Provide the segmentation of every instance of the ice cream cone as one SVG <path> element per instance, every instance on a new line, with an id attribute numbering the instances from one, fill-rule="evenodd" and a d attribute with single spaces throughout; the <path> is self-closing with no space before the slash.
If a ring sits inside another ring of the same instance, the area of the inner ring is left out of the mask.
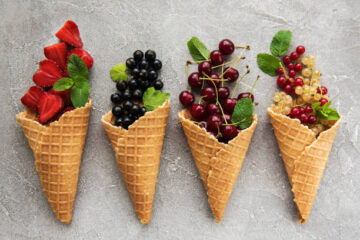
<path id="1" fill-rule="evenodd" d="M 36 169 L 39 175 L 43 190 L 56 216 L 61 222 L 70 223 L 72 216 L 73 206 L 77 190 L 78 176 L 82 153 L 87 131 L 91 105 L 91 100 L 83 107 L 64 113 L 59 120 L 46 125 L 41 125 L 37 120 L 37 113 L 26 108 L 23 112 L 16 115 L 17 120 L 21 126 L 25 135 L 34 154 Z"/>
<path id="2" fill-rule="evenodd" d="M 130 126 L 128 130 L 113 125 L 114 119 L 111 111 L 104 115 L 101 120 L 109 138 L 116 156 L 117 163 L 120 171 L 125 182 L 136 213 L 138 217 L 143 224 L 148 224 L 151 219 L 153 202 L 163 142 L 167 123 L 168 113 L 170 105 L 169 99 L 164 104 L 155 110 L 150 112 L 146 112 L 144 116 L 140 118 Z"/>
<path id="3" fill-rule="evenodd" d="M 182 125 L 195 162 L 205 187 L 208 197 L 208 201 L 213 214 L 218 224 L 221 220 L 229 198 L 231 194 L 238 175 L 241 169 L 244 158 L 257 123 L 257 116 L 253 114 L 253 120 L 250 127 L 240 132 L 237 137 L 225 144 L 218 141 L 215 137 L 208 133 L 202 128 L 190 121 L 191 117 L 189 111 L 185 109 L 178 114 L 180 121 Z"/>
<path id="4" fill-rule="evenodd" d="M 299 220 L 301 223 L 305 223 L 309 217 L 314 200 L 321 180 L 336 133 L 342 119 L 340 119 L 330 128 L 328 130 L 324 131 L 316 138 L 315 134 L 307 127 L 301 124 L 299 120 L 290 118 L 284 115 L 273 112 L 270 108 L 267 109 L 278 143 L 280 150 L 294 195 L 294 200 L 297 206 L 299 214 Z"/>

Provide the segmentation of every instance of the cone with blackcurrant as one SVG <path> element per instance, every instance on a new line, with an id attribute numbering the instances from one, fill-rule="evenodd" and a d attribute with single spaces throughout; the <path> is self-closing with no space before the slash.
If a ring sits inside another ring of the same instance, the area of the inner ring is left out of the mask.
<path id="1" fill-rule="evenodd" d="M 249 70 L 247 66 L 241 77 L 239 71 L 235 68 L 236 64 L 245 59 L 242 55 L 248 50 L 250 46 L 236 46 L 228 39 L 222 40 L 219 44 L 219 49 L 210 52 L 198 38 L 194 37 L 188 41 L 188 47 L 193 60 L 186 62 L 186 70 L 188 77 L 189 90 L 182 91 L 179 96 L 180 101 L 186 108 L 177 114 L 179 118 L 183 128 L 194 159 L 207 192 L 209 204 L 216 221 L 220 222 L 240 170 L 257 123 L 257 117 L 254 113 L 254 101 L 253 86 L 251 90 L 242 92 L 235 98 L 235 93 L 242 79 L 246 79 L 246 89 L 248 81 Z M 231 60 L 230 56 L 237 48 L 242 48 L 242 53 L 236 58 Z M 188 68 L 197 64 L 197 71 L 188 75 Z M 200 95 L 196 104 L 195 94 Z M 232 93 L 228 87 L 234 87 Z"/>
<path id="2" fill-rule="evenodd" d="M 275 93 L 273 98 L 274 102 L 267 110 L 274 130 L 292 189 L 294 196 L 294 200 L 298 209 L 300 223 L 304 223 L 308 220 L 318 187 L 319 187 L 328 158 L 336 133 L 341 121 L 341 116 L 336 110 L 330 107 L 331 102 L 328 95 L 328 90 L 325 86 L 321 85 L 321 74 L 314 66 L 315 57 L 305 55 L 305 47 L 301 45 L 297 46 L 295 50 L 288 55 L 286 55 L 289 48 L 292 36 L 292 32 L 285 30 L 280 30 L 274 37 L 270 47 L 272 55 L 264 53 L 258 54 L 258 65 L 263 71 L 271 76 L 277 77 L 277 84 L 280 90 Z"/>
<path id="3" fill-rule="evenodd" d="M 112 68 L 110 72 L 111 78 L 116 84 L 117 92 L 111 95 L 111 100 L 114 105 L 111 111 L 104 115 L 101 120 L 112 145 L 120 172 L 125 182 L 136 213 L 142 224 L 148 224 L 151 219 L 154 196 L 162 148 L 167 122 L 169 107 L 170 107 L 169 94 L 160 91 L 163 87 L 163 82 L 158 79 L 158 72 L 162 67 L 161 61 L 157 59 L 155 51 L 151 50 L 146 51 L 144 55 L 143 51 L 138 50 L 133 53 L 133 57 L 127 59 L 125 64 L 120 63 Z"/>

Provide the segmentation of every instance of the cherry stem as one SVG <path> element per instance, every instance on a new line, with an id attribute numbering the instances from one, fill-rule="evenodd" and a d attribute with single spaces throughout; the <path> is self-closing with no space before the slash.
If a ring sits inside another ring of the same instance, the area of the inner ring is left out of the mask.
<path id="1" fill-rule="evenodd" d="M 187 63 L 191 64 L 195 63 L 198 64 L 205 61 L 206 61 L 210 60 L 208 59 L 200 61 L 188 60 Z"/>
<path id="2" fill-rule="evenodd" d="M 224 125 L 236 125 L 245 121 L 246 120 L 246 116 L 245 118 L 235 123 L 229 123 L 231 124 L 225 123 L 227 124 L 221 124 Z"/>
<path id="3" fill-rule="evenodd" d="M 235 45 L 235 48 L 243 48 L 249 50 L 250 50 L 250 46 L 248 45 L 245 46 L 241 45 Z"/>
<path id="4" fill-rule="evenodd" d="M 212 79 L 211 81 L 214 86 L 215 91 L 216 95 L 216 105 L 218 105 L 222 113 L 222 115 L 227 125 L 227 120 L 226 120 L 224 112 L 221 105 L 218 100 L 218 93 L 216 85 Z"/>
<path id="5" fill-rule="evenodd" d="M 223 67 L 224 66 L 232 63 L 236 61 L 238 59 L 236 58 L 234 59 L 233 59 L 229 61 L 219 65 L 213 66 L 212 69 L 215 69 L 219 67 Z M 241 57 L 244 59 L 245 59 L 245 57 Z"/>
<path id="6" fill-rule="evenodd" d="M 203 100 L 204 96 L 200 96 L 198 104 L 201 104 L 202 100 Z"/>
<path id="7" fill-rule="evenodd" d="M 202 80 L 206 80 L 209 81 L 207 80 L 215 81 L 219 81 L 225 82 L 229 81 L 226 79 L 216 79 L 212 78 L 208 77 L 210 78 L 207 77 L 205 78 L 199 78 Z"/>
<path id="8" fill-rule="evenodd" d="M 222 65 L 222 67 L 221 71 L 222 73 L 224 69 L 224 65 Z M 224 82 L 221 82 L 221 86 L 224 87 Z"/>
<path id="9" fill-rule="evenodd" d="M 242 76 L 239 80 L 238 80 L 232 93 L 231 98 L 233 98 L 237 88 L 240 83 L 244 77 L 248 74 L 249 74 L 250 71 L 249 70 L 243 75 Z"/>
<path id="10" fill-rule="evenodd" d="M 189 76 L 188 67 L 188 63 L 186 63 L 186 74 L 188 78 Z"/>
<path id="11" fill-rule="evenodd" d="M 260 77 L 260 75 L 258 75 L 255 82 L 252 87 L 250 94 L 251 96 L 253 91 L 254 89 L 254 88 L 258 81 Z"/>
<path id="12" fill-rule="evenodd" d="M 244 49 L 239 56 L 232 65 L 228 68 L 227 69 L 224 73 L 223 71 L 220 77 L 221 78 L 223 78 L 223 76 L 229 69 L 234 67 L 240 60 L 245 59 L 245 57 L 242 57 L 243 54 L 246 49 Z"/>

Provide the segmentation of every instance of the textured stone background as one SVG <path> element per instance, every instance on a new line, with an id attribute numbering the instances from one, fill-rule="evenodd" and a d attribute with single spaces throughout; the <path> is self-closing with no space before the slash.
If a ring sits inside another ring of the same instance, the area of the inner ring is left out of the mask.
<path id="1" fill-rule="evenodd" d="M 201 1 L 195 0 L 173 1 L 103 1 L 85 0 L 51 1 L 0 0 L 0 69 L 2 86 L 0 90 L 2 122 L 0 126 L 1 141 L 0 182 L 0 239 L 279 239 L 360 239 L 360 165 L 359 161 L 360 145 L 359 81 L 360 31 L 360 4 L 359 0 L 301 1 Z M 187 87 L 184 65 L 189 56 L 185 41 L 195 35 L 204 41 L 210 49 L 216 48 L 219 40 L 228 37 L 238 44 L 250 44 L 252 49 L 247 55 L 247 62 L 252 69 L 251 80 L 259 73 L 262 77 L 255 89 L 255 95 L 259 105 L 256 109 L 260 121 L 226 210 L 222 223 L 218 225 L 212 217 L 204 190 L 176 114 L 181 108 L 177 99 L 179 91 Z M 39 61 L 43 59 L 43 47 L 57 42 L 54 34 L 67 19 L 73 19 L 79 26 L 84 46 L 94 56 L 95 64 L 91 72 L 91 96 L 94 102 L 79 180 L 77 197 L 72 222 L 68 227 L 56 220 L 43 194 L 34 165 L 34 158 L 20 127 L 15 120 L 15 114 L 23 110 L 19 99 L 32 83 L 31 79 Z M 316 65 L 323 73 L 323 82 L 329 89 L 334 105 L 343 115 L 344 119 L 338 134 L 308 223 L 301 226 L 297 221 L 297 215 L 290 188 L 270 122 L 265 110 L 270 105 L 275 86 L 275 80 L 261 73 L 256 64 L 256 53 L 268 52 L 271 38 L 278 29 L 291 29 L 293 33 L 293 43 L 306 45 L 307 51 L 317 57 Z M 109 77 L 109 71 L 112 65 L 125 60 L 134 50 L 154 48 L 163 62 L 162 76 L 165 80 L 165 90 L 171 92 L 172 106 L 163 150 L 151 224 L 143 227 L 137 219 L 124 184 L 116 166 L 113 152 L 100 122 L 101 116 L 111 108 L 110 95 L 116 89 Z"/>

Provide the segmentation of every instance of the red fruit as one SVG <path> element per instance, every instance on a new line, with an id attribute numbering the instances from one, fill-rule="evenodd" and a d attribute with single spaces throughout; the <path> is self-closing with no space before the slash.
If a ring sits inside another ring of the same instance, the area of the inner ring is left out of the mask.
<path id="1" fill-rule="evenodd" d="M 44 48 L 44 54 L 46 57 L 47 58 L 54 61 L 59 65 L 61 69 L 65 69 L 66 65 L 67 49 L 67 47 L 65 43 L 60 43 L 52 45 L 51 45 Z"/>
<path id="2" fill-rule="evenodd" d="M 211 101 L 215 100 L 216 96 L 216 92 L 215 92 L 214 88 L 210 87 L 205 87 L 201 92 L 200 96 L 204 98 L 202 99 L 206 101 Z"/>
<path id="3" fill-rule="evenodd" d="M 206 80 L 208 86 L 213 87 L 214 87 L 214 83 L 215 84 L 217 88 L 218 86 L 219 88 L 221 81 L 215 79 L 219 79 L 219 75 L 215 73 L 212 73 L 208 76 L 213 80 Z"/>
<path id="4" fill-rule="evenodd" d="M 308 123 L 308 116 L 305 114 L 301 114 L 299 118 L 302 124 L 305 125 Z"/>
<path id="5" fill-rule="evenodd" d="M 191 106 L 194 102 L 195 98 L 193 94 L 188 91 L 182 91 L 179 96 L 179 99 L 181 103 L 185 106 Z"/>
<path id="6" fill-rule="evenodd" d="M 319 87 L 317 90 L 317 93 L 321 93 L 320 94 L 322 93 L 322 95 L 326 95 L 328 91 L 326 87 L 325 86 L 321 86 L 321 91 Z"/>
<path id="7" fill-rule="evenodd" d="M 235 47 L 232 41 L 228 39 L 223 39 L 219 44 L 219 48 L 220 52 L 224 55 L 229 55 L 233 53 L 235 49 Z"/>
<path id="8" fill-rule="evenodd" d="M 298 118 L 300 113 L 299 109 L 296 107 L 295 107 L 291 109 L 290 116 L 292 118 Z"/>
<path id="9" fill-rule="evenodd" d="M 313 124 L 317 122 L 317 120 L 316 116 L 312 116 L 314 115 L 308 117 L 308 122 L 309 124 Z"/>
<path id="10" fill-rule="evenodd" d="M 225 119 L 227 123 L 231 123 L 231 115 L 226 113 L 224 113 L 223 118 L 225 122 Z"/>
<path id="11" fill-rule="evenodd" d="M 239 73 L 237 69 L 230 67 L 229 69 L 229 67 L 224 70 L 225 74 L 224 75 L 225 80 L 226 79 L 230 82 L 234 82 L 238 79 L 239 75 Z"/>
<path id="12" fill-rule="evenodd" d="M 296 78 L 294 81 L 294 85 L 297 86 L 303 86 L 304 84 L 303 79 L 299 78 Z"/>
<path id="13" fill-rule="evenodd" d="M 291 62 L 291 60 L 290 56 L 286 55 L 283 57 L 283 62 L 286 66 L 287 65 Z"/>
<path id="14" fill-rule="evenodd" d="M 291 94 L 293 91 L 293 89 L 291 85 L 289 84 L 288 84 L 284 87 L 284 91 L 288 94 Z"/>
<path id="15" fill-rule="evenodd" d="M 294 69 L 296 72 L 300 72 L 301 71 L 303 67 L 302 63 L 296 63 L 294 67 Z"/>
<path id="16" fill-rule="evenodd" d="M 22 98 L 21 97 L 21 102 L 27 107 L 33 110 L 37 110 L 40 99 L 42 96 L 44 92 L 42 88 L 36 86 L 32 86 L 32 88 L 31 86 Z"/>
<path id="17" fill-rule="evenodd" d="M 72 106 L 71 95 L 71 89 L 70 89 L 63 91 L 57 91 L 52 88 L 47 92 L 58 96 L 59 96 L 63 99 L 64 103 L 64 106 L 71 106 L 72 108 L 73 104 Z"/>
<path id="18" fill-rule="evenodd" d="M 220 114 L 221 112 L 220 107 L 214 103 L 212 103 L 208 105 L 207 108 L 207 112 L 209 115 L 216 114 Z"/>
<path id="19" fill-rule="evenodd" d="M 290 70 L 294 69 L 294 64 L 292 63 L 290 63 L 286 66 L 288 70 Z"/>
<path id="20" fill-rule="evenodd" d="M 286 82 L 287 82 L 286 78 L 283 76 L 279 76 L 277 80 L 277 85 L 282 88 L 286 86 Z"/>
<path id="21" fill-rule="evenodd" d="M 306 106 L 305 109 L 306 114 L 312 114 L 313 112 L 313 108 L 310 106 Z"/>
<path id="22" fill-rule="evenodd" d="M 39 104 L 38 112 L 39 118 L 39 122 L 43 124 L 47 122 L 51 119 L 58 113 L 60 112 L 63 107 L 63 101 L 61 97 L 45 92 L 40 99 Z"/>
<path id="23" fill-rule="evenodd" d="M 228 98 L 230 94 L 230 91 L 228 87 L 221 87 L 219 88 L 218 89 L 218 96 L 220 100 L 222 100 Z"/>
<path id="24" fill-rule="evenodd" d="M 300 45 L 296 47 L 296 51 L 298 55 L 303 55 L 301 54 L 305 53 L 305 47 L 301 45 Z"/>
<path id="25" fill-rule="evenodd" d="M 323 98 L 321 98 L 320 101 L 321 104 L 319 105 L 321 106 L 325 105 L 328 101 L 327 99 Z"/>
<path id="26" fill-rule="evenodd" d="M 39 64 L 39 69 L 33 76 L 33 80 L 35 84 L 41 87 L 48 87 L 53 86 L 55 82 L 56 82 L 61 78 L 63 77 L 63 74 L 61 70 L 55 62 L 51 60 L 45 59 L 46 60 L 42 60 Z"/>
<path id="27" fill-rule="evenodd" d="M 91 55 L 86 51 L 83 49 L 77 48 L 72 50 L 68 53 L 67 60 L 73 54 L 75 54 L 81 58 L 85 63 L 88 69 L 90 69 L 92 67 L 93 63 L 93 59 Z"/>
<path id="28" fill-rule="evenodd" d="M 225 99 L 222 103 L 223 108 L 226 113 L 232 114 L 233 111 L 237 102 L 237 99 L 233 98 L 227 98 L 229 99 Z"/>
<path id="29" fill-rule="evenodd" d="M 221 115 L 217 114 L 212 114 L 214 115 L 210 115 L 207 119 L 207 128 L 208 130 L 217 132 L 219 130 L 222 123 L 222 119 Z"/>
<path id="30" fill-rule="evenodd" d="M 304 107 L 300 107 L 299 109 L 299 113 L 300 115 L 305 113 L 306 111 Z"/>
<path id="31" fill-rule="evenodd" d="M 278 68 L 277 71 L 277 75 L 281 76 L 282 75 L 284 74 L 284 69 L 282 68 Z"/>
<path id="32" fill-rule="evenodd" d="M 206 110 L 204 106 L 200 104 L 195 104 L 191 106 L 190 111 L 191 115 L 195 118 L 194 119 L 198 121 L 203 119 L 206 115 Z"/>
<path id="33" fill-rule="evenodd" d="M 222 54 L 219 50 L 215 50 L 210 53 L 211 64 L 214 66 L 221 65 L 224 61 L 223 55 Z"/>
<path id="34" fill-rule="evenodd" d="M 202 86 L 202 80 L 199 78 L 201 77 L 200 73 L 196 72 L 194 72 L 190 74 L 188 78 L 188 83 L 191 87 L 196 88 L 198 88 Z"/>
<path id="35" fill-rule="evenodd" d="M 244 93 L 240 93 L 238 96 L 237 100 L 244 98 L 248 98 L 251 99 L 252 102 L 254 102 L 254 95 L 249 92 L 242 92 Z"/>
<path id="36" fill-rule="evenodd" d="M 199 73 L 203 74 L 203 75 L 207 74 L 205 75 L 210 75 L 212 71 L 212 66 L 210 62 L 208 61 L 203 61 L 205 62 L 201 62 L 198 66 L 198 69 Z"/>
<path id="37" fill-rule="evenodd" d="M 232 139 L 236 137 L 238 133 L 237 128 L 233 125 L 226 125 L 221 127 L 221 132 L 223 137 L 228 140 Z"/>
<path id="38" fill-rule="evenodd" d="M 296 74 L 295 70 L 292 69 L 291 71 L 290 69 L 288 73 L 289 77 L 294 77 Z"/>
<path id="39" fill-rule="evenodd" d="M 298 56 L 297 52 L 293 52 L 290 54 L 290 58 L 293 60 L 295 60 L 299 57 Z"/>
<path id="40" fill-rule="evenodd" d="M 55 35 L 62 41 L 68 43 L 68 44 L 78 48 L 82 48 L 83 46 L 82 40 L 81 40 L 79 31 L 78 27 L 73 21 L 69 20 L 64 24 L 64 25 Z"/>
<path id="41" fill-rule="evenodd" d="M 75 109 L 74 107 L 67 107 L 65 108 L 56 115 L 54 119 L 56 121 L 58 121 L 62 115 L 66 112 L 67 112 L 71 111 Z"/>

